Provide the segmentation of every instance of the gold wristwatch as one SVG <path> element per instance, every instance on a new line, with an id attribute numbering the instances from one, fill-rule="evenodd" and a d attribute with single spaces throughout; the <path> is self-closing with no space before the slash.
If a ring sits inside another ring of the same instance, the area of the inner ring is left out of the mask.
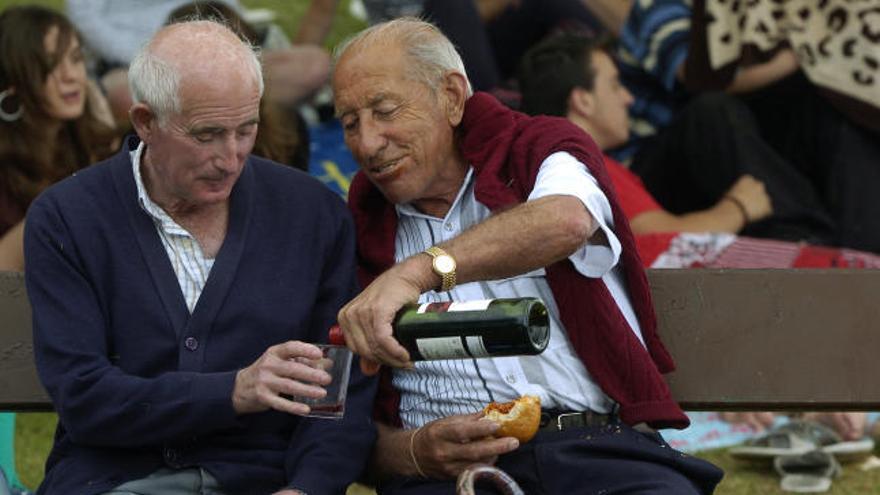
<path id="1" fill-rule="evenodd" d="M 432 257 L 432 268 L 435 273 L 441 277 L 442 281 L 440 291 L 450 291 L 456 284 L 456 262 L 451 256 L 439 247 L 433 246 L 423 251 Z"/>

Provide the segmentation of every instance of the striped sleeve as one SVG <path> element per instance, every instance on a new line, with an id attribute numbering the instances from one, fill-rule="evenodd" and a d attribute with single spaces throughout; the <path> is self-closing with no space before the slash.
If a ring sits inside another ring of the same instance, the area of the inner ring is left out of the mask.
<path id="1" fill-rule="evenodd" d="M 687 56 L 691 18 L 691 7 L 681 0 L 636 0 L 628 17 L 621 35 L 620 44 L 621 57 L 625 62 L 634 64 L 644 71 L 650 74 L 670 92 L 674 89 L 676 72 Z"/>

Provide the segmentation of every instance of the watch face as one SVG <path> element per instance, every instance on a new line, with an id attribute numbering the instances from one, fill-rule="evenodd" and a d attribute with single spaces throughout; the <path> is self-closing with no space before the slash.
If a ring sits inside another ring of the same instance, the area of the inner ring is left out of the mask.
<path id="1" fill-rule="evenodd" d="M 434 260 L 434 265 L 437 271 L 441 273 L 449 273 L 455 270 L 455 262 L 453 258 L 447 255 L 439 255 Z"/>

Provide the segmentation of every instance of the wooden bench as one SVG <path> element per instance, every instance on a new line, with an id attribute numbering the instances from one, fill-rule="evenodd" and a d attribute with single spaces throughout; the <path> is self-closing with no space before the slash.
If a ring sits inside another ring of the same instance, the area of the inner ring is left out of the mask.
<path id="1" fill-rule="evenodd" d="M 649 276 L 663 338 L 675 358 L 679 369 L 668 377 L 674 395 L 687 410 L 880 410 L 880 387 L 875 382 L 880 376 L 880 306 L 874 298 L 880 294 L 880 270 L 691 270 L 651 270 Z M 0 411 L 51 411 L 50 401 L 38 381 L 32 358 L 31 315 L 21 274 L 0 272 Z"/>

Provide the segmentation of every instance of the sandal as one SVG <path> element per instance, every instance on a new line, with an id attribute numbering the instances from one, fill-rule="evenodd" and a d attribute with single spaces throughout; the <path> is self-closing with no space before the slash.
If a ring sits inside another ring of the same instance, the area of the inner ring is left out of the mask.
<path id="1" fill-rule="evenodd" d="M 798 420 L 792 420 L 773 429 L 764 435 L 753 439 L 747 440 L 743 445 L 731 448 L 729 452 L 732 457 L 743 460 L 769 460 L 778 456 L 786 456 L 801 455 L 816 449 L 834 455 L 838 461 L 846 463 L 865 459 L 873 453 L 874 447 L 874 441 L 869 437 L 860 440 L 850 441 L 843 441 L 839 435 L 831 429 L 817 422 Z"/>
<path id="2" fill-rule="evenodd" d="M 728 453 L 734 458 L 744 460 L 765 460 L 769 461 L 780 456 L 795 456 L 805 454 L 816 449 L 815 444 L 789 431 L 781 431 L 776 429 L 762 436 L 748 440 L 742 445 L 731 448 Z"/>
<path id="3" fill-rule="evenodd" d="M 791 433 L 813 443 L 822 451 L 833 455 L 840 462 L 847 463 L 865 459 L 873 453 L 875 442 L 871 437 L 850 441 L 845 441 L 832 429 L 820 423 L 812 421 L 793 420 L 788 423 L 780 426 L 777 430 Z"/>
<path id="4" fill-rule="evenodd" d="M 841 470 L 840 465 L 833 455 L 818 449 L 798 456 L 779 456 L 774 461 L 774 468 L 781 477 L 780 486 L 783 491 L 799 493 L 823 493 L 830 489 L 833 477 L 837 476 Z"/>

